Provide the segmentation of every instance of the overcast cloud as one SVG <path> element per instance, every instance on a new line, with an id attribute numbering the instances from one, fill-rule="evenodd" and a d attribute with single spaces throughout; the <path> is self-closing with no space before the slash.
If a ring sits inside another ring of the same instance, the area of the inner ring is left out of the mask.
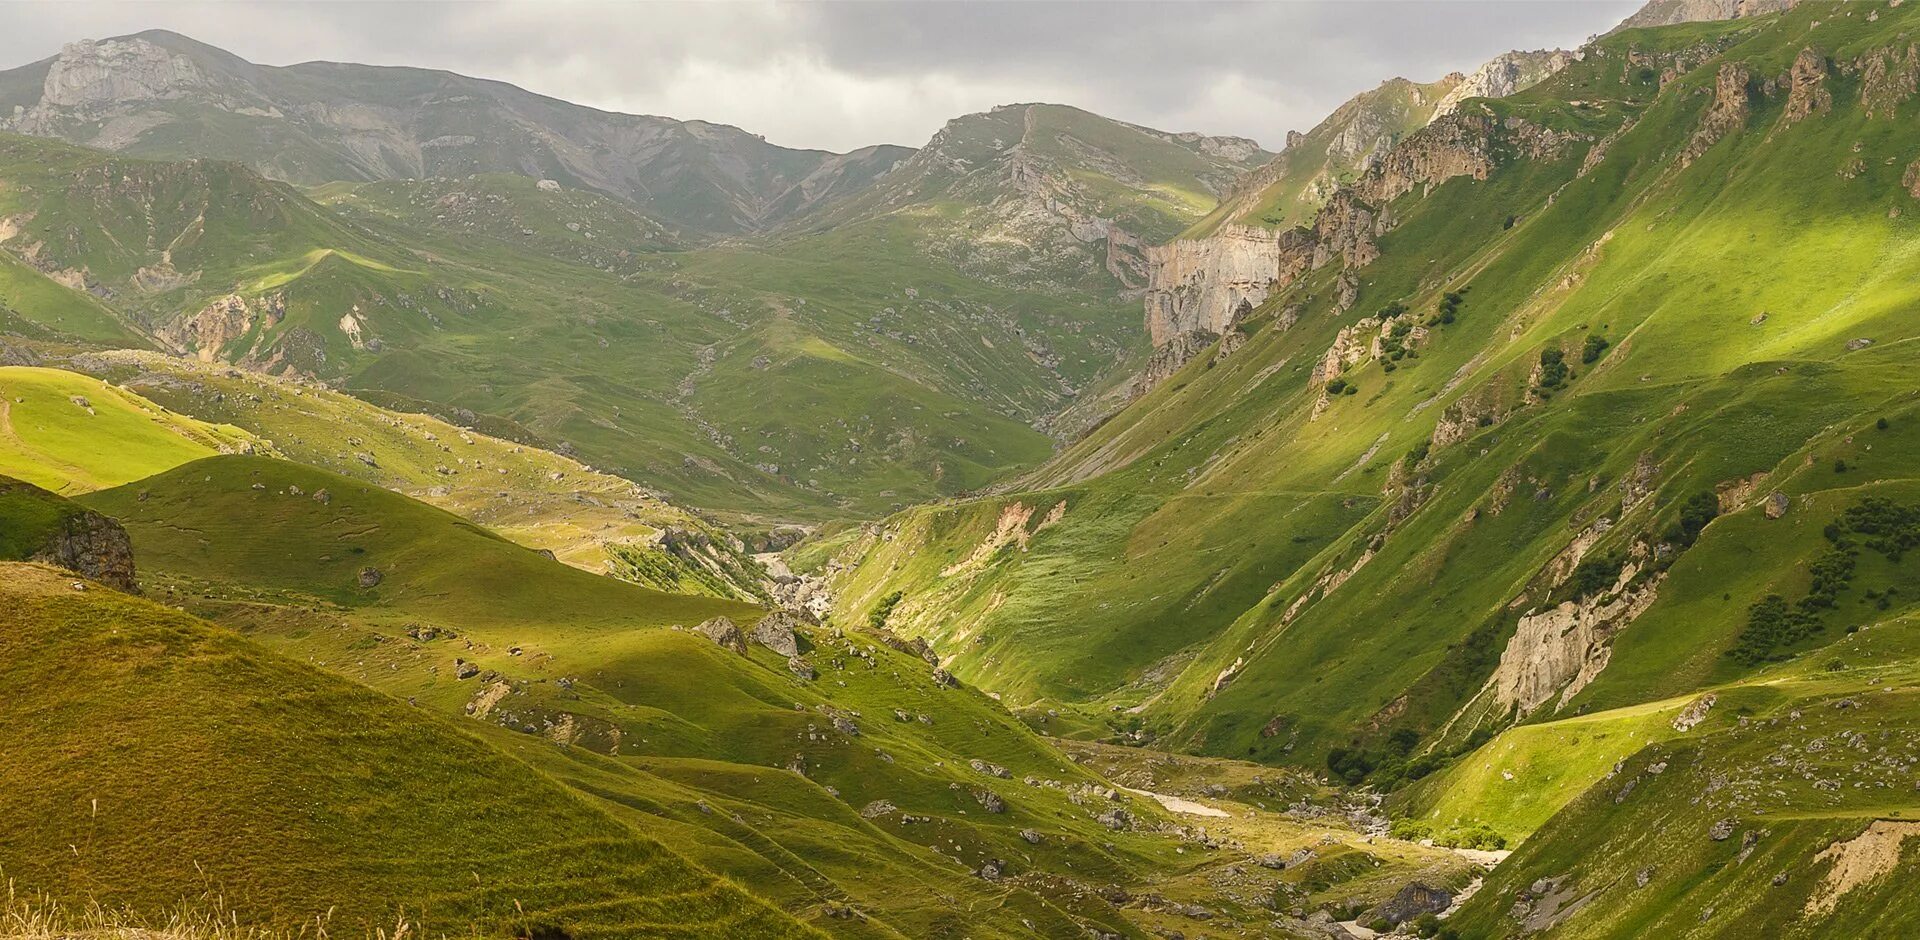
<path id="1" fill-rule="evenodd" d="M 1159 129 L 1248 136 L 1275 150 L 1288 130 L 1306 130 L 1349 96 L 1394 75 L 1428 81 L 1511 49 L 1571 48 L 1630 14 L 1640 0 L 1379 2 L 584 3 L 174 3 L 0 3 L 0 69 L 49 57 L 65 42 L 167 27 L 265 65 L 324 60 L 432 67 L 511 82 L 530 90 L 605 109 L 735 124 L 787 146 L 845 150 L 877 142 L 920 145 L 950 117 L 1010 102 L 1057 101 Z"/>

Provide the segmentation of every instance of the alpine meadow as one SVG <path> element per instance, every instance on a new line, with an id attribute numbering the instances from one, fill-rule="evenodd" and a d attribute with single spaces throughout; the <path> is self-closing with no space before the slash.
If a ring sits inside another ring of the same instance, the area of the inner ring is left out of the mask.
<path id="1" fill-rule="evenodd" d="M 1883 0 L 1278 3 L 345 3 L 109 4 L 5 4 L 0 86 L 0 940 L 740 940 L 1857 938 L 1920 932 L 1920 572 L 1920 4 Z M 795 148 L 890 132 L 919 145 Z M 720 122 L 760 114 L 776 135 Z"/>

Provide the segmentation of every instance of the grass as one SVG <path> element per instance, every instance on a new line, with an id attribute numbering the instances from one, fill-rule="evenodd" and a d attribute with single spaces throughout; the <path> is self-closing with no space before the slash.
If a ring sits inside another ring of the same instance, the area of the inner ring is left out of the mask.
<path id="1" fill-rule="evenodd" d="M 371 932 L 405 918 L 432 932 L 562 929 L 575 936 L 803 936 L 809 932 L 487 746 L 391 698 L 261 651 L 235 635 L 155 604 L 103 591 L 75 592 L 47 568 L 13 565 L 6 570 L 0 643 L 13 665 L 3 681 L 17 719 L 8 723 L 4 802 L 17 821 L 3 836 L 9 876 L 71 904 L 95 903 L 158 915 L 202 891 L 218 892 L 253 922 L 291 926 L 328 916 L 343 929 Z"/>
<path id="2" fill-rule="evenodd" d="M 0 472 L 58 492 L 77 493 L 121 484 L 227 449 L 252 446 L 251 436 L 235 427 L 209 424 L 174 413 L 95 379 L 60 370 L 11 366 L 0 368 Z"/>

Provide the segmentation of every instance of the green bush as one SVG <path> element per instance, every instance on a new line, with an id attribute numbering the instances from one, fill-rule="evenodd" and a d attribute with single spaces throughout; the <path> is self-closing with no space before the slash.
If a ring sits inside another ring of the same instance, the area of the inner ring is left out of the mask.
<path id="1" fill-rule="evenodd" d="M 1598 360 L 1610 345 L 1609 341 L 1604 337 L 1597 334 L 1589 334 L 1586 338 L 1582 351 L 1581 362 L 1590 364 Z"/>

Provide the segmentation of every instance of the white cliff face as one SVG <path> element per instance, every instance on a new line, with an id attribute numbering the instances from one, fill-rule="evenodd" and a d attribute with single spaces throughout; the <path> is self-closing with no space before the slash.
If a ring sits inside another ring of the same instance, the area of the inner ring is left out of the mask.
<path id="1" fill-rule="evenodd" d="M 204 77 L 188 58 L 175 55 L 143 39 L 98 41 L 84 40 L 66 45 L 49 70 L 43 87 L 43 105 L 58 107 L 78 107 L 174 97 L 184 91 L 204 84 Z"/>
<path id="2" fill-rule="evenodd" d="M 1492 59 L 1467 76 L 1442 98 L 1434 112 L 1435 119 L 1453 112 L 1461 103 L 1470 98 L 1503 98 L 1526 89 L 1559 71 L 1575 60 L 1577 54 L 1559 50 L 1539 52 L 1509 52 Z"/>
<path id="3" fill-rule="evenodd" d="M 1523 615 L 1491 680 L 1496 703 L 1524 717 L 1557 697 L 1561 707 L 1597 677 L 1610 661 L 1611 638 L 1653 604 L 1662 575 L 1638 585 L 1631 584 L 1640 567 L 1631 562 L 1624 567 L 1615 584 L 1595 597 L 1562 603 L 1550 609 Z"/>
<path id="4" fill-rule="evenodd" d="M 1145 296 L 1146 324 L 1154 346 L 1163 346 L 1180 335 L 1197 332 L 1216 336 L 1225 333 L 1240 317 L 1262 303 L 1279 282 L 1282 248 L 1274 233 L 1247 226 L 1228 226 L 1209 239 L 1179 241 L 1146 249 L 1150 278 Z"/>

